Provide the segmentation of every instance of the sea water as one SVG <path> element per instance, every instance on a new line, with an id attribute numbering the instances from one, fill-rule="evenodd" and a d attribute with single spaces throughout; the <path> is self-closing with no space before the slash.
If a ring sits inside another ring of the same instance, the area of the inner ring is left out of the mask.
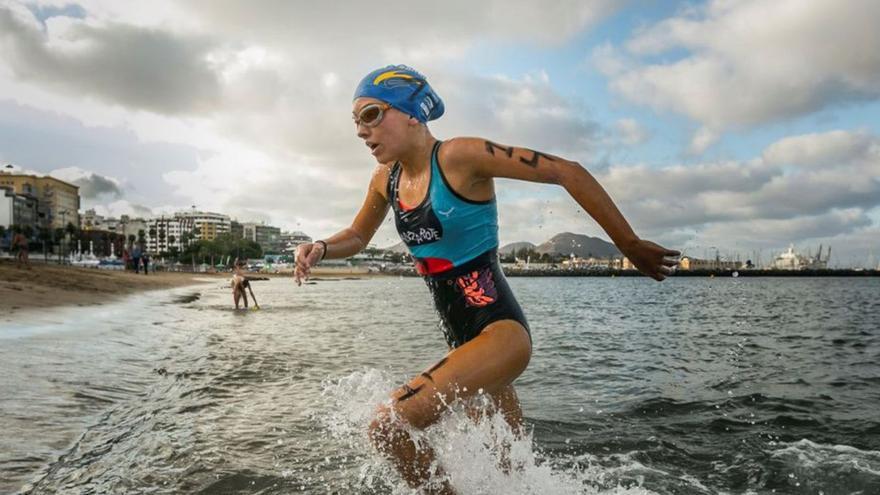
<path id="1" fill-rule="evenodd" d="M 535 350 L 529 367 L 515 384 L 525 415 L 526 435 L 515 435 L 479 396 L 472 405 L 489 408 L 477 423 L 455 403 L 436 425 L 414 435 L 434 448 L 445 480 L 462 493 L 528 493 L 541 494 L 880 493 L 880 278 L 672 278 L 660 284 L 645 278 L 514 278 L 509 280 L 531 324 Z M 144 293 L 101 307 L 42 310 L 4 319 L 0 327 L 0 493 L 412 493 L 385 460 L 375 453 L 365 433 L 375 409 L 394 388 L 443 357 L 447 350 L 426 287 L 418 278 L 387 278 L 319 281 L 300 287 L 283 278 L 253 283 L 260 311 L 234 311 L 229 287 L 218 280 L 190 288 Z"/>

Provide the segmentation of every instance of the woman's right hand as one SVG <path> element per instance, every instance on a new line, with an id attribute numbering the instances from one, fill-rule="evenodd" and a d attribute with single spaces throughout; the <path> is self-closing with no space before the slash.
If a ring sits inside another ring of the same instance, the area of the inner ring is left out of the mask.
<path id="1" fill-rule="evenodd" d="M 310 275 L 310 271 L 311 267 L 317 265 L 324 254 L 324 246 L 320 243 L 306 243 L 298 245 L 295 256 L 295 264 L 294 277 L 297 285 L 301 285 L 303 280 L 307 280 Z"/>

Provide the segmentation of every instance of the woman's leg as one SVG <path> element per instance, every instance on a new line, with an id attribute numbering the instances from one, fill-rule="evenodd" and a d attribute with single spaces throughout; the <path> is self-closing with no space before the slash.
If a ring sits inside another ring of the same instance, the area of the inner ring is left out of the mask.
<path id="1" fill-rule="evenodd" d="M 233 296 L 236 310 L 237 309 L 239 309 L 239 303 L 242 293 L 240 289 L 240 284 L 237 282 L 233 282 Z"/>
<path id="2" fill-rule="evenodd" d="M 513 432 L 519 437 L 524 433 L 523 429 L 524 425 L 522 411 L 513 385 L 510 384 L 491 394 L 490 394 L 493 404 L 495 412 L 501 413 Z M 468 415 L 475 421 L 481 420 L 484 412 L 483 408 L 477 407 L 468 408 Z"/>
<path id="3" fill-rule="evenodd" d="M 380 407 L 374 420 L 370 426 L 370 438 L 380 451 L 390 457 L 406 481 L 413 487 L 419 487 L 429 479 L 433 454 L 429 448 L 417 449 L 406 429 L 406 425 L 422 429 L 434 423 L 446 409 L 448 404 L 457 398 L 466 399 L 480 393 L 501 396 L 506 403 L 516 398 L 508 392 L 503 392 L 526 367 L 531 356 L 531 342 L 527 332 L 521 324 L 513 320 L 501 320 L 488 325 L 477 337 L 453 351 L 433 366 L 410 381 L 392 394 L 392 405 Z M 517 409 L 508 404 L 515 417 Z"/>

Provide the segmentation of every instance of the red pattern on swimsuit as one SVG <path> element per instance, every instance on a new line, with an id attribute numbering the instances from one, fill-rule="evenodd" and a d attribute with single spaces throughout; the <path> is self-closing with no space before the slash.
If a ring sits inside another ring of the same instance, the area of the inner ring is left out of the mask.
<path id="1" fill-rule="evenodd" d="M 482 270 L 473 272 L 461 276 L 456 279 L 456 283 L 461 289 L 466 299 L 467 306 L 483 307 L 496 301 L 497 295 L 492 274 L 490 268 L 485 268 Z"/>

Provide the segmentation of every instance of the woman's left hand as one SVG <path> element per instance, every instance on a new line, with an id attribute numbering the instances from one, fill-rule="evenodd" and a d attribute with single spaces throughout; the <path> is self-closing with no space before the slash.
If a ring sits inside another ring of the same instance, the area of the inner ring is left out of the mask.
<path id="1" fill-rule="evenodd" d="M 658 281 L 664 280 L 666 276 L 672 273 L 674 267 L 678 265 L 678 261 L 677 257 L 680 256 L 680 252 L 675 250 L 670 250 L 650 241 L 637 239 L 625 246 L 621 246 L 622 252 L 639 271 L 648 276 Z"/>

